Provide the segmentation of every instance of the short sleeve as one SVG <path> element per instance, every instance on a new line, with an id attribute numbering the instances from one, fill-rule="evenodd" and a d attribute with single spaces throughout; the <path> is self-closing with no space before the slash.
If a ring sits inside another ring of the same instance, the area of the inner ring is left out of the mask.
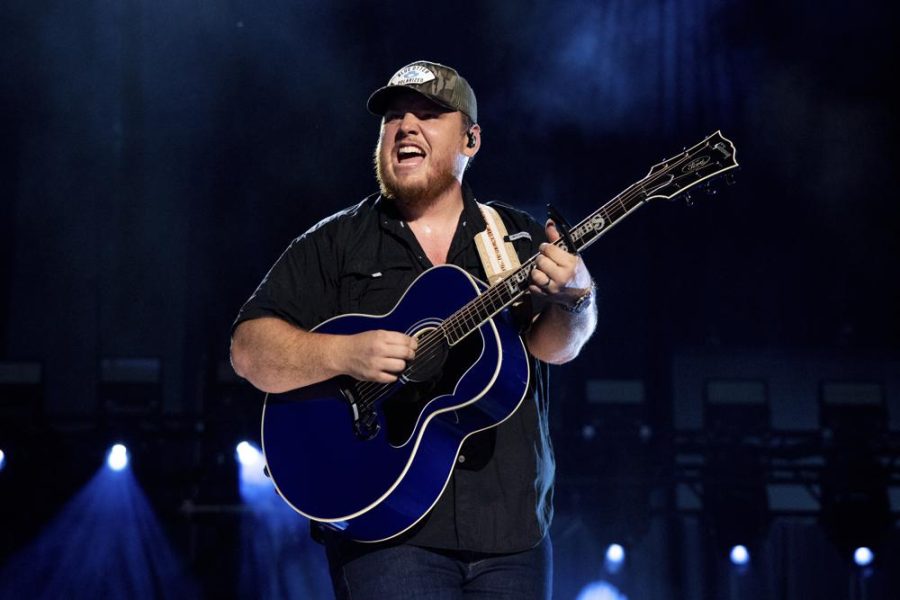
<path id="1" fill-rule="evenodd" d="M 263 317 L 277 317 L 305 329 L 310 329 L 330 317 L 336 302 L 337 288 L 336 284 L 338 259 L 332 233 L 328 227 L 316 226 L 293 241 L 274 264 L 252 295 L 242 307 L 232 327 L 232 331 L 243 321 Z"/>

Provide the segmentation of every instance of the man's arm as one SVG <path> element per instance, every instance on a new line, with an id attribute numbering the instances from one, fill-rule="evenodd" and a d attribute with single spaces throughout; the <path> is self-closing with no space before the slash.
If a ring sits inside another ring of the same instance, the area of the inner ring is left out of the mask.
<path id="1" fill-rule="evenodd" d="M 326 380 L 339 375 L 349 375 L 357 379 L 385 383 L 392 383 L 415 355 L 417 340 L 401 333 L 379 330 L 352 335 L 332 335 L 307 331 L 274 317 L 264 317 L 244 321 L 235 329 L 231 346 L 231 360 L 236 373 L 249 381 L 260 390 L 270 393 L 280 393 Z"/>
<path id="2" fill-rule="evenodd" d="M 552 364 L 562 364 L 575 358 L 596 328 L 597 314 L 593 293 L 593 285 L 590 275 L 580 257 L 566 252 L 553 244 L 560 236 L 551 220 L 547 222 L 546 231 L 550 243 L 542 244 L 535 268 L 532 272 L 532 284 L 529 288 L 537 308 L 542 309 L 526 335 L 526 343 L 530 353 L 539 359 Z M 581 306 L 578 313 L 567 311 L 564 306 L 572 307 L 578 300 L 587 295 L 586 306 Z"/>

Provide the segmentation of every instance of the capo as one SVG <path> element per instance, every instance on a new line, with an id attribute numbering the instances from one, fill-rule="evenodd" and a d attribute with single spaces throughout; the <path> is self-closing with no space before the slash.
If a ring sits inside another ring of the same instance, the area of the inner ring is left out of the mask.
<path id="1" fill-rule="evenodd" d="M 552 219 L 557 229 L 560 233 L 566 247 L 569 253 L 576 255 L 579 254 L 570 233 L 570 226 L 568 222 L 551 203 L 547 203 L 547 210 L 548 218 Z"/>

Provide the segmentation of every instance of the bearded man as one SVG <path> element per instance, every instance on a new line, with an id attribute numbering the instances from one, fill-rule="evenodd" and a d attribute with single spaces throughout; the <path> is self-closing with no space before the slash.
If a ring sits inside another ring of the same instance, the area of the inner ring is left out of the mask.
<path id="1" fill-rule="evenodd" d="M 325 320 L 344 313 L 388 314 L 419 275 L 436 265 L 453 264 L 484 282 L 488 275 L 474 238 L 488 227 L 483 212 L 462 176 L 482 145 L 476 100 L 470 84 L 450 67 L 421 60 L 402 68 L 367 100 L 369 111 L 382 117 L 374 164 L 380 192 L 318 223 L 291 243 L 241 310 L 234 324 L 231 353 L 235 371 L 265 393 L 281 393 L 342 376 L 380 384 L 395 383 L 416 355 L 419 339 L 398 331 L 376 330 L 340 335 L 310 331 Z M 314 536 L 325 544 L 337 598 L 460 598 L 467 595 L 522 599 L 551 597 L 552 550 L 549 535 L 554 464 L 547 421 L 547 363 L 558 364 L 573 360 L 596 327 L 592 280 L 580 258 L 553 244 L 561 236 L 551 220 L 543 227 L 522 211 L 494 202 L 520 262 L 538 254 L 525 298 L 516 313 L 529 364 L 527 394 L 513 414 L 499 425 L 468 436 L 456 455 L 456 464 L 436 504 L 412 527 L 384 543 L 359 544 L 328 525 L 313 524 Z"/>

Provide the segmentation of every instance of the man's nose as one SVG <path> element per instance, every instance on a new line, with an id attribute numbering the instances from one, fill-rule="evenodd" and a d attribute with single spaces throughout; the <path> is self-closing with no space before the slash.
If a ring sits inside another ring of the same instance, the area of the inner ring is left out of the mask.
<path id="1" fill-rule="evenodd" d="M 413 131 L 417 131 L 419 127 L 420 121 L 412 111 L 404 113 L 399 126 L 400 130 L 407 133 Z"/>

